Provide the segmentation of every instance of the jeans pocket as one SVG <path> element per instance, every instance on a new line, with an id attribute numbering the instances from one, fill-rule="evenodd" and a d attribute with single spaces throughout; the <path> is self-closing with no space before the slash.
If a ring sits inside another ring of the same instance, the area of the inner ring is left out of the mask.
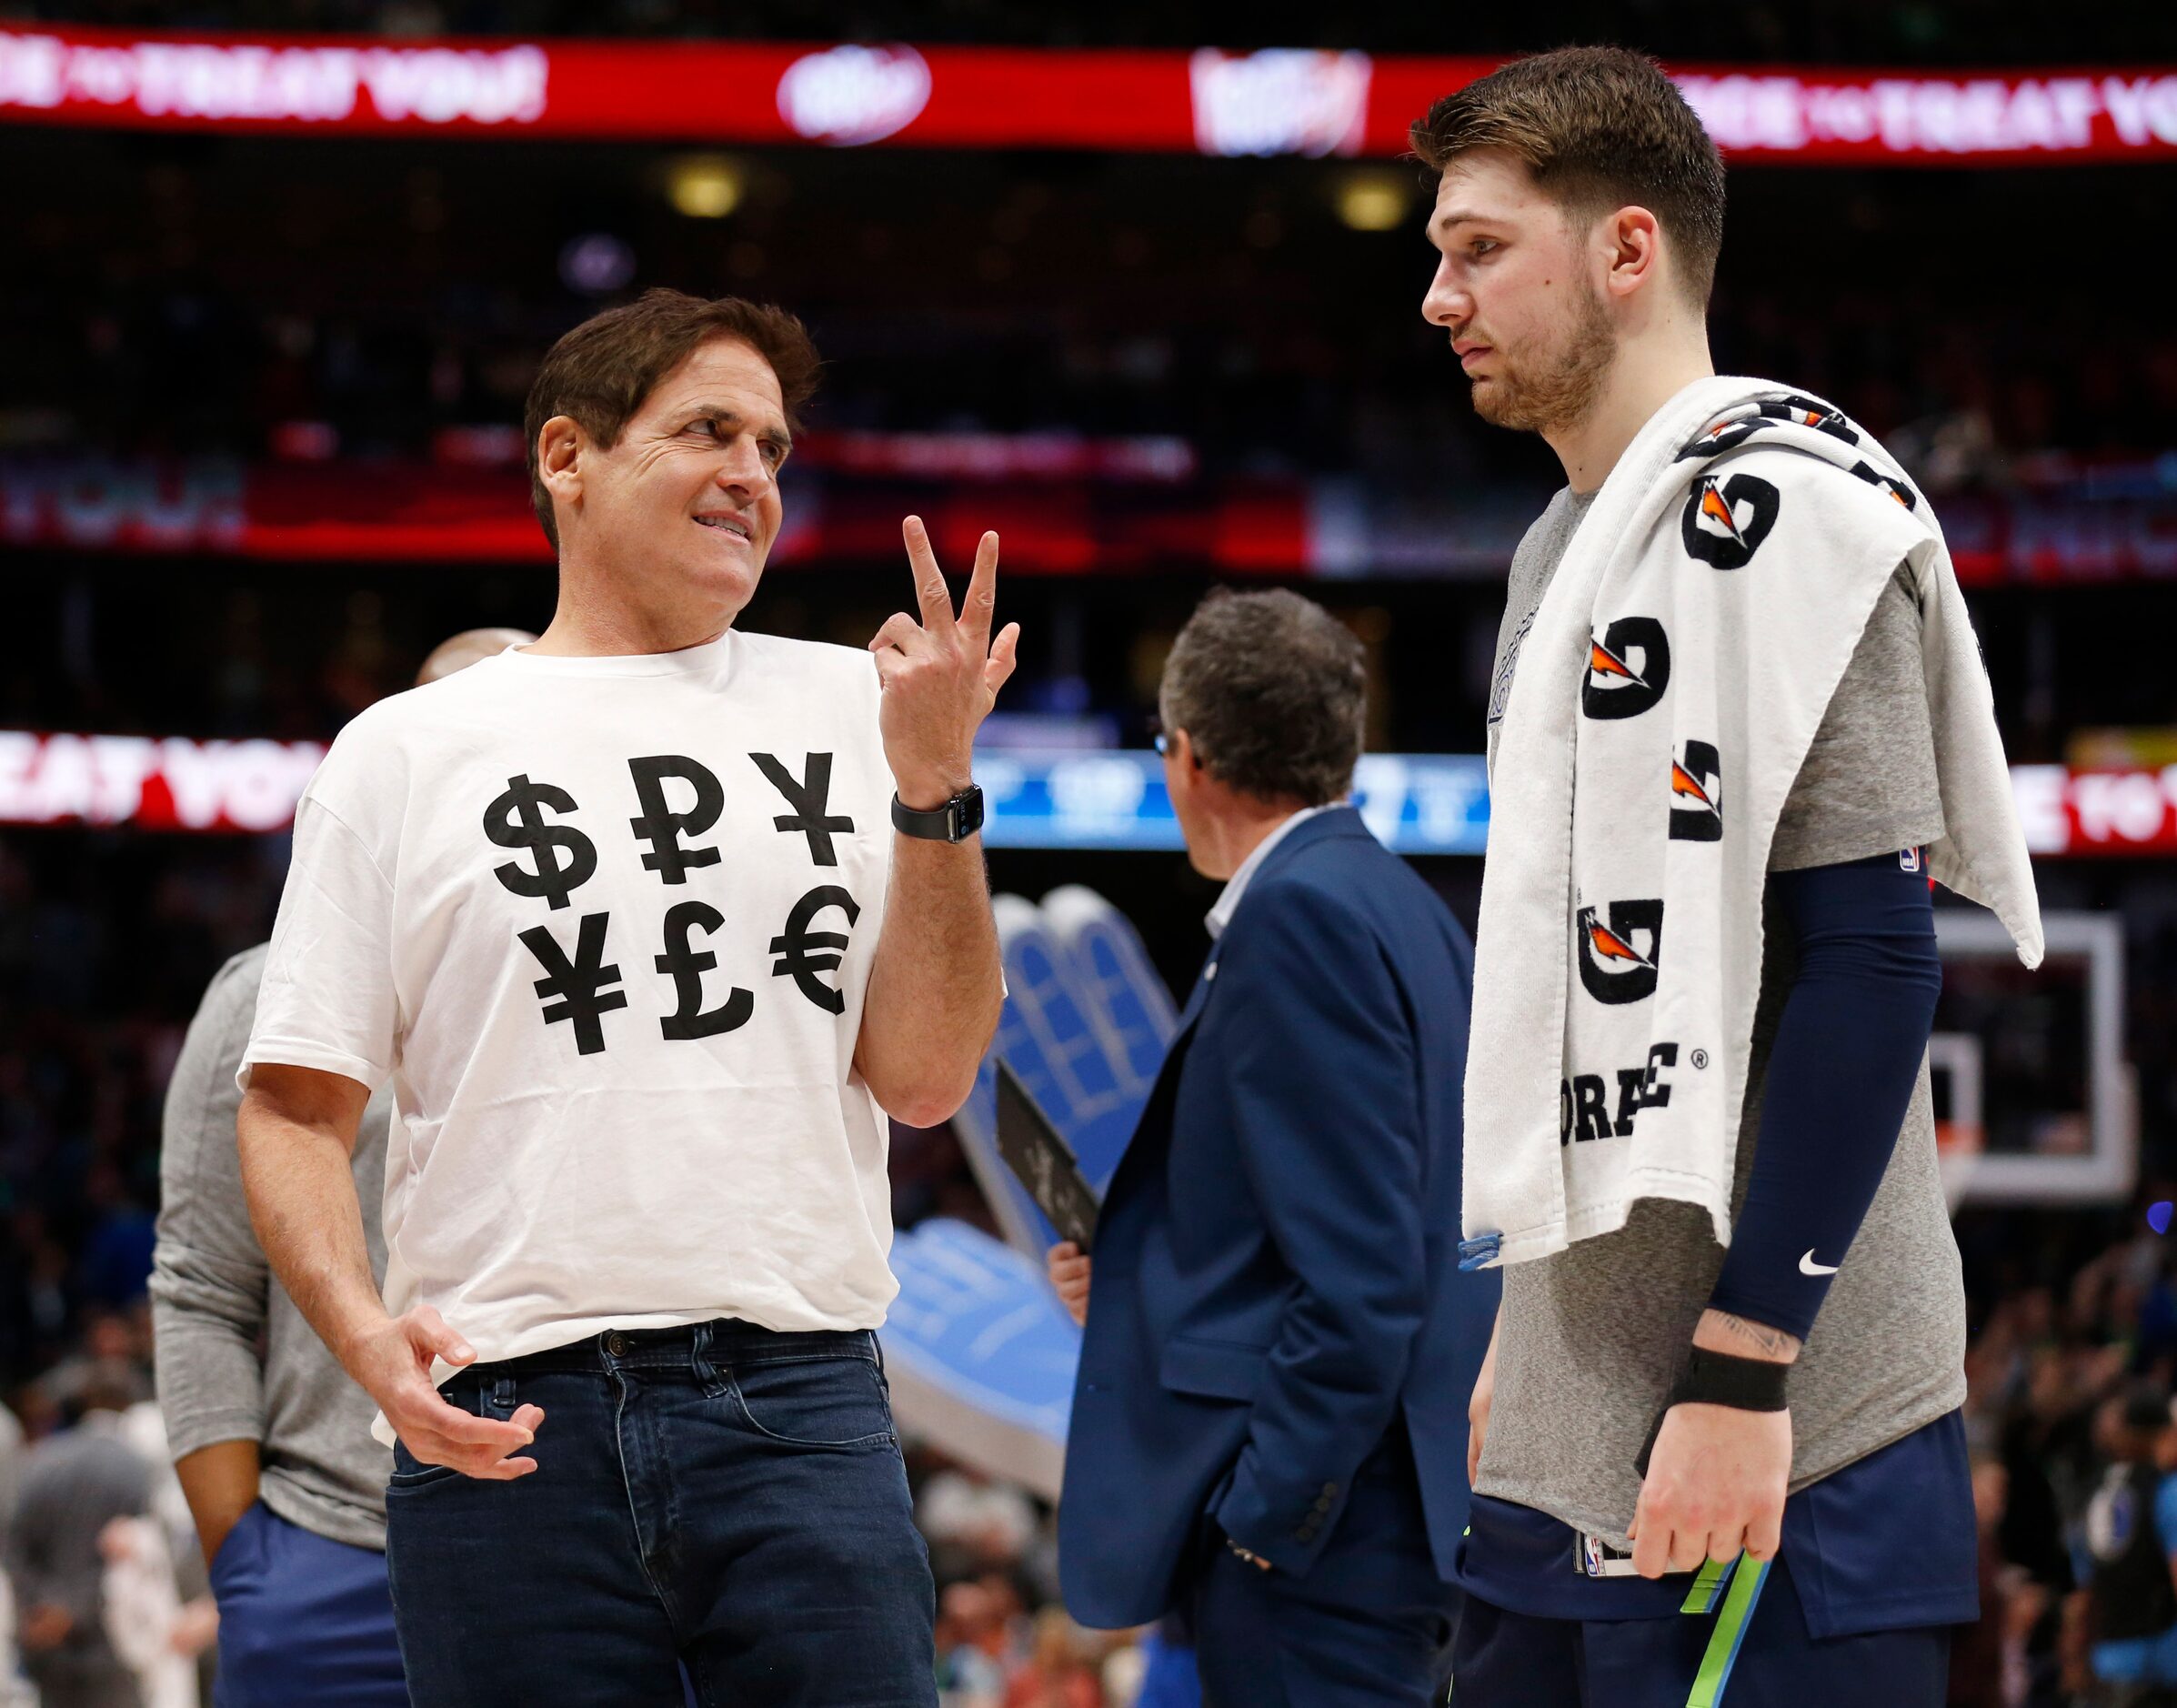
<path id="1" fill-rule="evenodd" d="M 426 1487 L 463 1474 L 456 1468 L 439 1464 L 426 1464 L 416 1460 L 403 1442 L 396 1439 L 394 1452 L 394 1469 L 388 1480 L 388 1492 L 409 1491 Z"/>
<path id="2" fill-rule="evenodd" d="M 873 1360 L 858 1353 L 735 1364 L 729 1371 L 729 1384 L 739 1415 L 759 1434 L 785 1444 L 812 1448 L 858 1448 L 892 1442 L 895 1429 L 885 1388 Z"/>
<path id="3" fill-rule="evenodd" d="M 453 1380 L 440 1390 L 440 1397 L 456 1408 L 475 1416 L 508 1420 L 516 1407 L 512 1377 L 477 1379 L 473 1371 Z M 423 1489 L 466 1473 L 455 1467 L 424 1463 L 415 1458 L 405 1442 L 396 1438 L 394 1452 L 394 1469 L 388 1482 L 388 1492 Z"/>

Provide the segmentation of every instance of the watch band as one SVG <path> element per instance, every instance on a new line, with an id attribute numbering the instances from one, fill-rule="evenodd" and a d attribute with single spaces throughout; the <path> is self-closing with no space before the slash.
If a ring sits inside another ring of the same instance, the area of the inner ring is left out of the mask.
<path id="1" fill-rule="evenodd" d="M 953 843 L 962 842 L 981 829 L 985 819 L 984 797 L 979 786 L 972 785 L 936 809 L 918 809 L 907 808 L 895 792 L 891 809 L 892 822 L 897 831 L 911 837 Z"/>
<path id="2" fill-rule="evenodd" d="M 1659 1411 L 1635 1462 L 1637 1472 L 1645 1478 L 1652 1450 L 1669 1411 L 1680 1403 L 1702 1403 L 1761 1412 L 1787 1411 L 1786 1381 L 1791 1366 L 1766 1360 L 1746 1358 L 1692 1347 L 1676 1381 Z"/>

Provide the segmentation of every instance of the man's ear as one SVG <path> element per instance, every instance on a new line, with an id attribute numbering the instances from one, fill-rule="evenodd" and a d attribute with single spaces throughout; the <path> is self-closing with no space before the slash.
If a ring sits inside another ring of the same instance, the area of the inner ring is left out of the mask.
<path id="1" fill-rule="evenodd" d="M 1627 296 L 1644 286 L 1652 286 L 1663 272 L 1661 233 L 1659 220 L 1650 209 L 1636 205 L 1621 207 L 1610 216 L 1605 228 L 1605 241 L 1608 246 L 1606 288 L 1612 296 Z"/>
<path id="2" fill-rule="evenodd" d="M 1202 761 L 1189 732 L 1181 728 L 1171 732 L 1169 741 L 1175 757 L 1183 769 L 1193 770 L 1202 769 Z"/>
<path id="3" fill-rule="evenodd" d="M 555 499 L 571 505 L 577 503 L 582 496 L 582 457 L 590 447 L 586 434 L 574 418 L 561 414 L 549 418 L 540 429 L 537 448 L 539 479 Z"/>

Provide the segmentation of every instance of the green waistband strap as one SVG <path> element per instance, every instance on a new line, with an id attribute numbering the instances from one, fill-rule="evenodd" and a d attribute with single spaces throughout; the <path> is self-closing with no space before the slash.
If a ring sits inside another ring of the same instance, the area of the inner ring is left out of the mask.
<path id="1" fill-rule="evenodd" d="M 1705 1561 L 1680 1610 L 1682 1614 L 1705 1615 L 1714 1610 L 1724 1585 L 1737 1562 L 1723 1562 L 1711 1559 Z"/>
<path id="2" fill-rule="evenodd" d="M 1756 1604 L 1772 1563 L 1748 1562 L 1742 1554 L 1740 1561 L 1749 1569 L 1735 1571 L 1687 1703 L 1687 1708 L 1719 1708 L 1729 1677 L 1745 1637 Z"/>

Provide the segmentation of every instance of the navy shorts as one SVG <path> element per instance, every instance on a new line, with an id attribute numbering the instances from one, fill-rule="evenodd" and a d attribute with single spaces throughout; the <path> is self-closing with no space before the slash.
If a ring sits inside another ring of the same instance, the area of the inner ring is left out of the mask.
<path id="1" fill-rule="evenodd" d="M 212 1564 L 210 1582 L 220 1613 L 215 1708 L 408 1708 L 384 1554 L 318 1536 L 275 1514 L 260 1502 L 246 1512 L 227 1536 Z"/>
<path id="2" fill-rule="evenodd" d="M 1503 1611 L 1469 1588 L 1453 1655 L 1455 1708 L 1525 1708 L 1545 1703 L 1560 1708 L 1804 1708 L 1820 1703 L 1859 1708 L 1942 1708 L 1947 1693 L 1950 1627 L 1924 1627 L 1813 1638 L 1786 1558 L 1781 1554 L 1768 1568 L 1745 1560 L 1725 1578 L 1714 1569 L 1687 1580 L 1685 1609 L 1678 1616 L 1610 1620 L 1556 1619 Z"/>

